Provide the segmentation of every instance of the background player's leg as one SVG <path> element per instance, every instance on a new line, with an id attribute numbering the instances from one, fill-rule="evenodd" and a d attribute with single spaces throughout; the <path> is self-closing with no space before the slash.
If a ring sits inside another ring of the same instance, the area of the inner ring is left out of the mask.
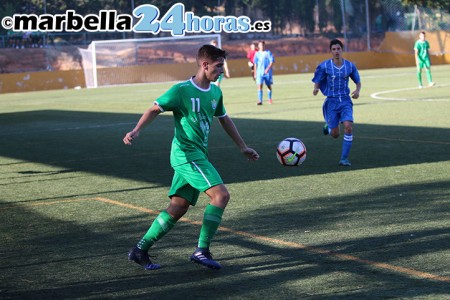
<path id="1" fill-rule="evenodd" d="M 422 80 L 421 72 L 421 68 L 417 68 L 417 77 L 419 84 L 419 88 L 423 87 Z"/>
<path id="2" fill-rule="evenodd" d="M 426 68 L 425 71 L 426 69 L 426 74 L 427 80 L 430 86 L 434 85 L 433 84 L 431 72 L 430 68 Z"/>

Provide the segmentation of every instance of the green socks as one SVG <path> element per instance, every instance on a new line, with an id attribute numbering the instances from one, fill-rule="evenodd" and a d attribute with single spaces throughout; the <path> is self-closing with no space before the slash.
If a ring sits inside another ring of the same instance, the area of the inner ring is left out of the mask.
<path id="1" fill-rule="evenodd" d="M 148 251 L 151 246 L 173 228 L 176 222 L 166 211 L 162 211 L 153 222 L 150 228 L 137 245 L 138 248 L 144 251 Z M 220 224 L 224 210 L 218 207 L 208 204 L 204 213 L 203 223 L 200 231 L 200 235 L 198 245 L 199 248 L 208 248 Z"/>
<path id="2" fill-rule="evenodd" d="M 176 222 L 166 211 L 162 211 L 158 216 L 153 222 L 151 226 L 147 232 L 137 245 L 138 248 L 144 251 L 148 251 L 151 246 L 173 228 Z"/>
<path id="3" fill-rule="evenodd" d="M 420 86 L 424 85 L 422 83 L 422 78 L 421 71 L 418 70 L 417 73 L 417 78 L 419 83 L 419 87 Z"/>
<path id="4" fill-rule="evenodd" d="M 224 210 L 221 208 L 208 204 L 205 210 L 204 215 L 203 222 L 201 230 L 198 244 L 198 248 L 204 248 L 208 249 L 212 239 L 214 236 L 221 222 L 222 217 Z"/>
<path id="5" fill-rule="evenodd" d="M 432 79 L 431 70 L 429 69 L 425 69 L 427 80 L 430 85 L 432 83 Z M 417 75 L 418 81 L 420 86 L 422 86 L 422 80 L 421 71 L 417 71 Z"/>
<path id="6" fill-rule="evenodd" d="M 426 69 L 426 74 L 429 85 L 430 84 L 432 83 L 432 78 L 431 71 L 430 69 Z"/>

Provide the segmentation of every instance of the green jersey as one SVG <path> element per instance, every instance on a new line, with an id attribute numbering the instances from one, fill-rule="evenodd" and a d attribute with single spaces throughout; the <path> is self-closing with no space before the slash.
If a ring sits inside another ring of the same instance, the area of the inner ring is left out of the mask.
<path id="1" fill-rule="evenodd" d="M 226 116 L 226 112 L 223 102 L 223 97 L 221 89 L 212 83 L 208 89 L 203 89 L 197 86 L 192 79 L 174 85 L 165 93 L 156 100 L 155 104 L 159 106 L 162 112 L 167 111 L 172 111 L 174 118 L 175 128 L 171 151 L 170 160 L 172 166 L 176 166 L 199 159 L 204 159 L 208 157 L 208 142 L 211 125 L 214 116 L 219 118 Z"/>
<path id="2" fill-rule="evenodd" d="M 429 60 L 429 56 L 428 51 L 430 48 L 429 42 L 425 40 L 425 41 L 418 40 L 415 42 L 414 49 L 417 50 L 417 55 L 419 59 L 419 60 L 424 61 Z"/>

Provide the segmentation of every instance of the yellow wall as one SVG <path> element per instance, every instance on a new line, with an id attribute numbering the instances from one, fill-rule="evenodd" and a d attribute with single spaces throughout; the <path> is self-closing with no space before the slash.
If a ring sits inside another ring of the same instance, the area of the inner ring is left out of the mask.
<path id="1" fill-rule="evenodd" d="M 84 74 L 82 70 L 75 70 L 73 71 L 33 72 L 25 73 L 0 74 L 0 93 L 24 92 L 41 90 L 64 89 L 71 89 L 78 86 L 85 87 Z M 127 82 L 146 82 L 150 81 L 150 76 L 153 75 L 152 81 L 171 81 L 183 80 L 194 74 L 196 70 L 196 64 L 165 64 L 161 65 L 125 67 L 122 73 L 124 77 L 117 76 L 110 79 L 110 84 L 117 84 Z M 344 57 L 354 62 L 359 69 L 385 68 L 398 67 L 409 67 L 415 65 L 413 54 L 401 54 L 370 52 L 345 53 Z M 330 54 L 321 54 L 319 55 L 310 55 L 286 57 L 277 57 L 274 66 L 274 74 L 284 74 L 309 73 L 314 72 L 316 65 L 326 59 L 330 58 Z M 246 59 L 228 60 L 230 72 L 232 77 L 245 77 L 250 76 L 250 72 L 247 63 Z M 450 63 L 450 54 L 435 56 L 431 56 L 431 60 L 434 65 Z M 99 72 L 108 72 L 108 69 L 103 69 Z"/>
<path id="2" fill-rule="evenodd" d="M 386 32 L 385 38 L 378 51 L 345 53 L 344 57 L 354 62 L 359 69 L 402 67 L 410 67 L 415 65 L 413 50 L 414 41 L 418 39 L 419 32 Z M 42 90 L 61 89 L 70 89 L 78 86 L 85 87 L 84 73 L 81 69 L 72 71 L 32 72 L 23 73 L 0 74 L 0 93 L 22 92 Z M 99 78 L 107 78 L 105 83 L 110 84 L 174 81 L 186 79 L 196 71 L 196 65 L 192 63 L 186 64 L 167 64 L 124 67 L 120 73 L 116 73 L 112 76 L 99 76 Z M 322 54 L 318 55 L 303 55 L 287 57 L 275 57 L 274 74 L 312 73 L 321 61 L 330 58 L 330 54 Z M 431 62 L 435 65 L 450 63 L 450 32 L 441 31 L 426 33 L 426 38 L 430 43 Z M 251 76 L 246 59 L 228 60 L 231 77 L 244 77 Z M 98 70 L 102 74 L 111 74 L 109 68 Z"/>
<path id="3" fill-rule="evenodd" d="M 40 72 L 10 73 L 12 74 L 0 74 L 0 93 L 24 92 L 45 90 L 60 89 L 70 89 L 79 86 L 84 86 L 84 75 L 82 70 L 73 70 L 71 71 L 62 71 Z"/>
<path id="4" fill-rule="evenodd" d="M 414 54 L 405 54 L 383 53 L 371 51 L 369 52 L 354 52 L 344 53 L 344 58 L 354 62 L 360 70 L 365 69 L 384 68 L 407 67 L 415 66 Z M 321 54 L 319 55 L 312 55 L 296 56 L 275 58 L 276 61 L 274 65 L 274 74 L 310 73 L 314 71 L 317 65 L 324 60 L 331 58 L 330 54 Z M 232 77 L 250 76 L 250 72 L 245 59 L 239 60 L 232 60 L 228 62 L 230 72 Z M 431 61 L 433 65 L 446 64 L 450 64 L 450 53 L 442 55 L 431 55 Z"/>
<path id="5" fill-rule="evenodd" d="M 378 50 L 378 51 L 383 52 L 399 53 L 408 54 L 413 53 L 414 44 L 418 40 L 420 32 L 418 31 L 413 32 L 409 31 L 403 32 L 386 32 L 384 39 Z M 439 54 L 447 52 L 448 54 L 450 51 L 450 32 L 444 31 L 436 31 L 434 32 L 426 32 L 426 39 L 430 45 L 430 54 Z"/>

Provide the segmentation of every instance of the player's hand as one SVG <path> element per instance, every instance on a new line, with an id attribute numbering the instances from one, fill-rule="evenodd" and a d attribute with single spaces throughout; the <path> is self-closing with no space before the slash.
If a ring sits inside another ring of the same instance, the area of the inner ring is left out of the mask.
<path id="1" fill-rule="evenodd" d="M 254 149 L 247 147 L 242 150 L 242 153 L 246 156 L 248 160 L 257 160 L 259 159 L 259 155 Z"/>
<path id="2" fill-rule="evenodd" d="M 313 95 L 316 96 L 318 93 L 319 91 L 320 90 L 315 88 L 313 91 Z"/>
<path id="3" fill-rule="evenodd" d="M 132 132 L 128 132 L 123 139 L 124 144 L 128 145 L 132 145 L 132 143 L 130 143 L 134 140 L 133 139 L 137 138 L 139 136 L 139 132 L 131 131 Z"/>
<path id="4" fill-rule="evenodd" d="M 360 91 L 356 90 L 355 91 L 351 93 L 353 99 L 358 99 L 359 97 L 359 92 Z"/>

